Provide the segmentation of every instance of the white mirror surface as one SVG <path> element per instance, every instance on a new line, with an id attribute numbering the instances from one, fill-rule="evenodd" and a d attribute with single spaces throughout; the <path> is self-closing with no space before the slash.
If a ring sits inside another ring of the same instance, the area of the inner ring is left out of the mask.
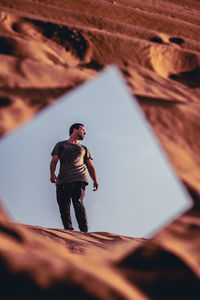
<path id="1" fill-rule="evenodd" d="M 62 97 L 53 105 L 37 115 L 34 119 L 13 133 L 1 140 L 0 145 L 0 192 L 0 196 L 11 217 L 17 222 L 53 228 L 63 228 L 60 217 L 55 192 L 55 185 L 50 183 L 49 164 L 51 157 L 50 153 L 57 142 L 68 139 L 68 129 L 74 122 L 80 122 L 84 124 L 87 131 L 86 137 L 82 143 L 88 147 L 93 157 L 93 163 L 96 169 L 99 183 L 99 191 L 93 192 L 91 179 L 86 190 L 85 202 L 90 232 L 98 231 L 114 233 L 132 237 L 150 237 L 171 221 L 190 207 L 192 202 L 175 174 L 153 132 L 140 109 L 136 101 L 129 92 L 126 85 L 117 68 L 109 67 L 94 79 Z M 72 210 L 74 228 L 78 229 L 77 224 Z"/>

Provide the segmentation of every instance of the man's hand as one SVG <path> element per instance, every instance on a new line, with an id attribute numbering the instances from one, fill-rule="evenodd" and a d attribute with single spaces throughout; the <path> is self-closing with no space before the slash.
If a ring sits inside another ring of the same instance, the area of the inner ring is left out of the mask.
<path id="1" fill-rule="evenodd" d="M 55 174 L 51 174 L 50 180 L 52 183 L 56 183 L 57 182 L 57 178 Z"/>
<path id="2" fill-rule="evenodd" d="M 97 191 L 97 190 L 99 186 L 97 182 L 94 182 L 93 185 L 93 191 Z"/>
<path id="3" fill-rule="evenodd" d="M 99 185 L 98 185 L 97 181 L 96 172 L 91 159 L 87 159 L 86 162 L 86 166 L 90 175 L 91 179 L 92 177 L 93 183 L 93 191 L 96 191 L 97 190 Z"/>
<path id="4" fill-rule="evenodd" d="M 52 183 L 56 183 L 57 181 L 57 177 L 55 175 L 56 166 L 58 161 L 58 157 L 57 155 L 53 155 L 52 159 L 50 163 L 50 171 L 51 177 L 50 175 L 50 180 Z"/>

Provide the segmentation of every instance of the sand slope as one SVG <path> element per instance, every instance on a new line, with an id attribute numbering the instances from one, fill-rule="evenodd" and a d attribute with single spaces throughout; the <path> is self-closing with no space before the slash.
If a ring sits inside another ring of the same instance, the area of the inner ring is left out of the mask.
<path id="1" fill-rule="evenodd" d="M 131 90 L 138 98 L 146 115 L 162 143 L 176 170 L 182 179 L 199 191 L 199 148 L 198 135 L 200 123 L 198 115 L 200 82 L 199 59 L 200 44 L 199 39 L 199 10 L 200 4 L 196 1 L 152 1 L 148 0 L 142 1 L 125 0 L 121 1 L 46 1 L 1 1 L 0 6 L 1 11 L 0 40 L 0 93 L 1 115 L 1 135 L 6 134 L 30 118 L 37 112 L 54 101 L 58 96 L 91 78 L 99 71 L 111 63 L 115 63 L 121 70 Z"/>
<path id="2" fill-rule="evenodd" d="M 192 236 L 188 237 L 185 232 L 187 219 L 176 221 L 170 229 L 166 230 L 151 240 L 129 238 L 109 233 L 81 233 L 77 231 L 67 231 L 59 229 L 50 229 L 34 226 L 11 223 L 1 208 L 0 221 L 0 265 L 1 295 L 6 299 L 12 299 L 14 294 L 21 299 L 50 299 L 66 299 L 66 297 L 76 299 L 194 299 L 198 299 L 200 294 L 198 256 L 199 245 L 197 229 L 194 225 Z M 195 215 L 193 220 L 196 225 L 197 219 Z M 197 243 L 191 247 L 190 241 Z"/>
<path id="3" fill-rule="evenodd" d="M 133 0 L 82 0 L 78 1 L 70 0 L 0 0 L 0 130 L 2 136 L 10 132 L 31 118 L 42 109 L 56 100 L 58 96 L 88 80 L 109 64 L 114 63 L 119 67 L 126 80 L 131 91 L 136 97 L 161 142 L 178 174 L 190 193 L 195 203 L 195 207 L 151 240 L 146 242 L 100 233 L 83 235 L 77 232 L 69 233 L 62 231 L 11 224 L 2 217 L 0 238 L 1 278 L 5 293 L 11 293 L 6 287 L 6 282 L 11 282 L 13 289 L 21 288 L 26 298 L 25 284 L 38 298 L 44 295 L 63 295 L 66 291 L 83 299 L 167 299 L 199 299 L 199 242 L 200 144 L 199 140 L 200 124 L 199 112 L 200 84 L 200 44 L 199 40 L 200 24 L 200 2 L 191 0 L 145 0 L 141 1 Z M 110 257 L 110 246 L 115 257 Z M 99 257 L 90 261 L 93 255 Z M 70 273 L 70 279 L 65 275 Z"/>

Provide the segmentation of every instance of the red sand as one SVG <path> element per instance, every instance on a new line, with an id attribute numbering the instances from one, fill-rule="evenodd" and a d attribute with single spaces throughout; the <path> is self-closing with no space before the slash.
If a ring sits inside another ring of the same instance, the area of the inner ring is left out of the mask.
<path id="1" fill-rule="evenodd" d="M 9 281 L 10 289 L 4 289 L 8 300 L 10 291 L 21 290 L 20 296 L 26 298 L 27 294 L 39 297 L 62 298 L 67 293 L 78 299 L 199 299 L 200 295 L 199 241 L 200 145 L 199 139 L 200 125 L 199 111 L 200 81 L 200 1 L 173 0 L 122 0 L 118 1 L 102 0 L 61 0 L 0 0 L 0 127 L 2 136 L 9 133 L 31 118 L 39 111 L 56 100 L 59 96 L 91 78 L 109 64 L 116 64 L 126 79 L 130 89 L 136 97 L 162 144 L 177 173 L 187 188 L 195 202 L 195 207 L 151 240 L 145 242 L 116 236 L 108 233 L 95 235 L 91 234 L 82 235 L 76 231 L 72 234 L 62 231 L 32 228 L 30 234 L 27 226 L 11 224 L 2 218 L 0 222 L 0 248 L 1 282 L 4 288 Z M 107 242 L 107 238 L 111 238 L 112 242 Z"/>

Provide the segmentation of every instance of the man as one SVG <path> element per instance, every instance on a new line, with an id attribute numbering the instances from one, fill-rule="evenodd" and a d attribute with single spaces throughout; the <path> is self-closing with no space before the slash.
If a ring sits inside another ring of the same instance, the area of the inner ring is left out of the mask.
<path id="1" fill-rule="evenodd" d="M 73 230 L 70 210 L 71 200 L 72 200 L 75 212 L 75 214 L 80 230 L 84 232 L 88 232 L 87 217 L 83 201 L 85 193 L 85 188 L 88 183 L 87 168 L 90 176 L 93 181 L 93 190 L 96 191 L 98 187 L 96 172 L 92 162 L 92 158 L 88 148 L 82 145 L 79 141 L 84 139 L 86 132 L 83 124 L 79 123 L 75 123 L 70 127 L 69 134 L 70 136 L 68 140 L 58 142 L 55 146 L 51 154 L 52 158 L 50 165 L 51 178 L 50 179 L 52 183 L 56 183 L 56 190 L 57 200 L 64 228 L 68 230 Z M 56 166 L 59 159 L 60 161 L 60 168 L 58 178 L 55 174 Z"/>

